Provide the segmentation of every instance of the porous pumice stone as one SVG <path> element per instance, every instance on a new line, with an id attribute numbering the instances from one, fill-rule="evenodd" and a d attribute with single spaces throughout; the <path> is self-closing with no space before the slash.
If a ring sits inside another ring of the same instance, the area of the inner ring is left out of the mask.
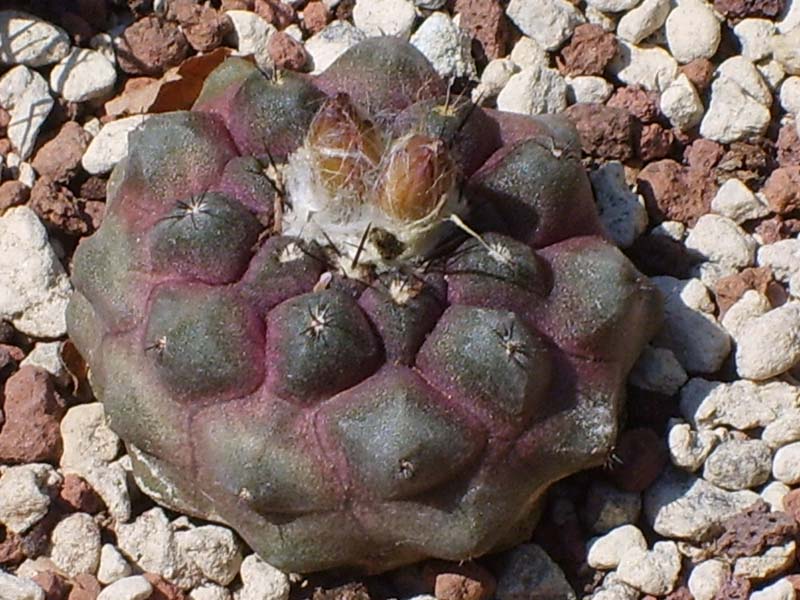
<path id="1" fill-rule="evenodd" d="M 659 293 L 602 234 L 574 128 L 558 116 L 530 117 L 485 110 L 451 94 L 422 54 L 397 38 L 372 38 L 353 47 L 316 78 L 287 72 L 264 73 L 246 59 L 229 58 L 210 74 L 192 110 L 151 116 L 130 138 L 130 151 L 109 178 L 106 218 L 97 233 L 80 244 L 72 264 L 75 292 L 68 309 L 69 333 L 90 366 L 95 394 L 104 404 L 112 427 L 128 445 L 137 481 L 155 500 L 181 511 L 229 524 L 269 563 L 292 573 L 344 567 L 376 572 L 429 557 L 459 561 L 510 546 L 531 534 L 544 490 L 559 478 L 603 462 L 615 441 L 626 376 L 662 319 Z"/>

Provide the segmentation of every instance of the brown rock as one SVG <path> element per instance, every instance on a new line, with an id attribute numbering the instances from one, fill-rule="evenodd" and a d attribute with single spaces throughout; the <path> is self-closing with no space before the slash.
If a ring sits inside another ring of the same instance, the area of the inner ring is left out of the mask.
<path id="1" fill-rule="evenodd" d="M 7 569 L 12 566 L 16 566 L 24 561 L 26 557 L 23 551 L 21 540 L 18 535 L 8 530 L 2 525 L 0 525 L 0 567 Z"/>
<path id="2" fill-rule="evenodd" d="M 788 167 L 782 167 L 774 170 L 767 180 L 762 190 L 763 193 L 767 199 L 770 209 L 779 214 L 786 214 L 800 210 L 800 166 L 792 166 Z"/>
<path id="3" fill-rule="evenodd" d="M 714 8 L 727 17 L 739 19 L 749 17 L 775 17 L 781 14 L 787 4 L 786 0 L 714 0 Z"/>
<path id="4" fill-rule="evenodd" d="M 791 516 L 800 524 L 800 489 L 793 489 L 783 497 L 783 507 L 785 512 Z"/>
<path id="5" fill-rule="evenodd" d="M 279 29 L 283 29 L 296 22 L 297 16 L 295 9 L 290 4 L 286 3 L 281 0 L 254 0 L 254 5 L 253 10 L 267 21 Z"/>
<path id="6" fill-rule="evenodd" d="M 68 187 L 43 177 L 37 180 L 31 192 L 30 206 L 45 223 L 49 227 L 59 230 L 69 235 L 81 236 L 91 233 L 94 229 L 91 216 L 86 213 L 84 201 L 75 197 Z"/>
<path id="7" fill-rule="evenodd" d="M 666 596 L 665 595 L 665 600 L 694 600 L 694 597 L 686 586 L 681 586 Z"/>
<path id="8" fill-rule="evenodd" d="M 648 91 L 641 87 L 637 86 L 622 87 L 617 89 L 607 102 L 606 105 L 626 110 L 644 124 L 654 122 L 659 116 L 660 112 L 659 105 L 659 95 L 655 92 Z"/>
<path id="9" fill-rule="evenodd" d="M 699 94 L 703 94 L 710 86 L 713 79 L 713 75 L 715 68 L 714 64 L 710 60 L 703 58 L 699 58 L 681 66 L 680 70 L 696 88 Z"/>
<path id="10" fill-rule="evenodd" d="M 496 581 L 490 573 L 475 563 L 465 563 L 461 565 L 450 565 L 436 574 L 434 584 L 434 594 L 437 600 L 487 600 L 493 597 L 496 586 Z"/>
<path id="11" fill-rule="evenodd" d="M 625 110 L 600 104 L 576 104 L 569 107 L 565 114 L 575 125 L 581 137 L 583 150 L 587 154 L 597 158 L 614 159 L 625 161 L 633 156 L 634 123 L 630 113 Z"/>
<path id="12" fill-rule="evenodd" d="M 220 8 L 221 11 L 238 10 L 248 10 L 252 11 L 254 6 L 254 0 L 222 0 Z"/>
<path id="13" fill-rule="evenodd" d="M 212 7 L 207 4 L 199 4 L 192 0 L 172 0 L 169 4 L 167 17 L 178 22 L 189 44 L 198 52 L 208 52 L 221 45 L 224 37 L 230 30 L 231 24 L 227 17 L 219 13 Z"/>
<path id="14" fill-rule="evenodd" d="M 10 113 L 6 110 L 0 106 L 0 137 L 5 136 L 7 131 L 7 127 L 10 122 Z"/>
<path id="15" fill-rule="evenodd" d="M 308 57 L 303 44 L 299 42 L 284 32 L 279 31 L 270 36 L 268 43 L 268 52 L 276 67 L 276 68 L 297 71 L 301 71 L 306 66 Z"/>
<path id="16" fill-rule="evenodd" d="M 127 0 L 128 7 L 135 16 L 143 16 L 148 13 L 152 12 L 153 8 L 153 0 Z"/>
<path id="17" fill-rule="evenodd" d="M 41 177 L 45 177 L 58 182 L 69 182 L 81 166 L 81 159 L 91 139 L 91 135 L 87 132 L 76 121 L 67 121 L 61 128 L 56 136 L 41 147 L 36 153 L 31 164 Z"/>
<path id="18" fill-rule="evenodd" d="M 473 50 L 476 56 L 480 61 L 489 60 L 506 56 L 510 33 L 510 29 L 503 5 L 499 0 L 455 0 L 454 11 L 460 15 L 460 27 L 469 33 L 473 38 Z"/>
<path id="19" fill-rule="evenodd" d="M 701 138 L 692 143 L 684 152 L 684 159 L 692 169 L 698 169 L 704 171 L 709 171 L 717 165 L 725 152 L 724 147 L 713 141 Z"/>
<path id="20" fill-rule="evenodd" d="M 779 165 L 784 167 L 789 166 L 800 166 L 800 137 L 797 130 L 796 123 L 789 121 L 783 125 L 780 130 L 776 146 L 776 154 Z"/>
<path id="21" fill-rule="evenodd" d="M 615 36 L 598 25 L 592 24 L 581 24 L 576 28 L 568 45 L 563 48 L 557 58 L 557 62 L 559 69 L 563 74 L 573 76 L 593 75 L 600 76 L 616 54 L 618 44 Z"/>
<path id="22" fill-rule="evenodd" d="M 80 185 L 80 197 L 87 200 L 104 200 L 106 197 L 106 188 L 107 182 L 104 178 L 97 176 L 90 176 Z"/>
<path id="23" fill-rule="evenodd" d="M 151 573 L 144 573 L 143 576 L 153 585 L 153 591 L 147 600 L 186 600 L 187 596 L 180 588 L 168 582 L 158 575 Z"/>
<path id="24" fill-rule="evenodd" d="M 312 35 L 322 30 L 331 21 L 331 14 L 325 4 L 320 0 L 314 0 L 306 5 L 303 11 L 303 25 L 308 34 Z"/>
<path id="25" fill-rule="evenodd" d="M 24 358 L 25 354 L 20 348 L 9 344 L 0 343 L 0 379 L 5 379 L 16 367 L 19 362 Z M 0 428 L 5 420 L 1 415 L 0 418 Z M 2 403 L 2 395 L 0 392 L 0 406 Z"/>
<path id="26" fill-rule="evenodd" d="M 733 142 L 725 152 L 716 166 L 719 177 L 723 179 L 734 177 L 745 183 L 761 181 L 775 167 L 773 157 L 774 151 L 772 143 L 766 137 L 746 142 Z"/>
<path id="27" fill-rule="evenodd" d="M 754 290 L 769 297 L 774 297 L 784 289 L 774 279 L 772 270 L 768 267 L 749 267 L 736 274 L 721 278 L 713 285 L 720 318 L 725 314 L 730 307 L 743 296 L 746 291 Z M 773 305 L 780 304 L 777 300 Z"/>
<path id="28" fill-rule="evenodd" d="M 102 500 L 90 485 L 82 478 L 75 474 L 69 473 L 64 476 L 64 479 L 59 494 L 59 499 L 66 511 L 84 512 L 90 514 L 95 514 L 104 510 L 104 504 Z"/>
<path id="29" fill-rule="evenodd" d="M 673 131 L 662 126 L 657 123 L 650 123 L 642 127 L 637 146 L 637 154 L 643 161 L 647 162 L 667 157 L 671 152 L 675 139 Z"/>
<path id="30" fill-rule="evenodd" d="M 800 591 L 800 575 L 789 575 L 785 578 L 794 586 L 795 591 Z"/>
<path id="31" fill-rule="evenodd" d="M 30 195 L 30 189 L 22 183 L 16 180 L 13 180 L 0 183 L 0 216 L 9 208 L 23 204 L 27 201 Z"/>
<path id="32" fill-rule="evenodd" d="M 748 600 L 750 596 L 751 586 L 750 582 L 746 579 L 734 576 L 731 576 L 720 588 L 714 597 L 714 600 Z"/>
<path id="33" fill-rule="evenodd" d="M 783 545 L 795 538 L 798 533 L 798 524 L 793 515 L 780 511 L 772 511 L 770 506 L 764 500 L 759 500 L 751 506 L 735 515 L 724 519 L 720 525 L 722 532 L 714 541 L 713 545 L 715 553 L 723 555 L 732 560 L 742 557 L 756 556 L 761 554 L 771 547 Z"/>
<path id="34" fill-rule="evenodd" d="M 81 573 L 74 577 L 72 590 L 66 600 L 96 600 L 101 590 L 101 586 L 99 582 L 94 576 L 87 573 Z"/>
<path id="35" fill-rule="evenodd" d="M 60 421 L 65 412 L 65 404 L 62 398 L 56 393 L 49 373 L 37 367 L 23 367 L 12 376 L 5 384 L 5 399 L 3 408 L 6 420 L 0 433 L 0 462 L 10 463 L 37 462 L 48 462 L 56 464 L 62 452 L 62 441 L 59 427 Z"/>
<path id="36" fill-rule="evenodd" d="M 180 64 L 188 55 L 190 47 L 184 35 L 177 24 L 169 22 L 151 15 L 137 21 L 125 29 L 117 44 L 117 57 L 119 65 L 127 74 L 140 75 L 160 76 L 169 68 Z"/>
<path id="37" fill-rule="evenodd" d="M 637 428 L 628 430 L 622 433 L 614 450 L 614 455 L 617 459 L 609 474 L 610 479 L 623 490 L 631 492 L 642 492 L 658 477 L 668 460 L 668 452 L 662 439 L 650 428 Z"/>
<path id="38" fill-rule="evenodd" d="M 666 220 L 677 220 L 692 226 L 701 215 L 709 212 L 711 201 L 719 188 L 707 170 L 683 167 L 672 159 L 664 159 L 647 165 L 639 174 L 637 181 L 639 190 L 643 196 L 651 219 L 657 223 Z"/>
<path id="39" fill-rule="evenodd" d="M 36 572 L 38 573 L 31 579 L 44 590 L 45 596 L 45 600 L 62 600 L 68 596 L 69 586 L 68 582 L 60 575 L 50 570 Z"/>

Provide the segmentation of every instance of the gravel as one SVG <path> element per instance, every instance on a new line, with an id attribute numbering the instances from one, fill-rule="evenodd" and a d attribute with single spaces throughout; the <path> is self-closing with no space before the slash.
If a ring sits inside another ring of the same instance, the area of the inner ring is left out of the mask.
<path id="1" fill-rule="evenodd" d="M 610 471 L 585 472 L 556 486 L 533 542 L 473 564 L 485 570 L 498 600 L 542 597 L 641 600 L 645 595 L 702 600 L 735 596 L 764 600 L 796 597 L 796 541 L 776 538 L 740 557 L 721 555 L 715 543 L 722 522 L 763 499 L 771 509 L 800 517 L 795 498 L 800 487 L 800 230 L 800 156 L 790 135 L 800 113 L 800 0 L 777 1 L 701 0 L 513 0 L 491 11 L 479 1 L 401 0 L 315 1 L 282 5 L 270 0 L 224 0 L 222 9 L 157 1 L 158 17 L 143 1 L 136 15 L 123 3 L 82 0 L 83 14 L 70 6 L 45 17 L 15 10 L 0 10 L 0 28 L 9 40 L 0 47 L 0 320 L 0 374 L 5 384 L 0 415 L 0 599 L 18 600 L 57 598 L 57 585 L 73 587 L 69 600 L 100 599 L 287 600 L 291 592 L 311 594 L 316 581 L 283 573 L 258 559 L 229 528 L 167 513 L 144 498 L 130 474 L 130 461 L 99 404 L 69 386 L 78 373 L 65 348 L 64 308 L 71 290 L 66 268 L 83 231 L 68 228 L 62 209 L 76 211 L 95 201 L 100 222 L 107 174 L 127 152 L 127 136 L 147 118 L 136 110 L 105 115 L 103 103 L 180 64 L 186 56 L 223 45 L 270 70 L 283 36 L 297 41 L 304 58 L 287 64 L 319 73 L 347 48 L 369 36 L 388 34 L 410 39 L 444 75 L 482 104 L 531 115 L 568 110 L 578 124 L 601 219 L 610 238 L 648 273 L 666 298 L 665 326 L 638 360 L 629 378 L 629 414 L 622 438 L 638 427 L 660 442 L 624 458 L 609 457 Z M 400 599 L 481 600 L 492 593 L 458 571 L 439 578 L 432 562 L 379 578 Z M 652 473 L 642 492 L 625 489 L 625 472 Z M 474 52 L 477 38 L 493 42 L 487 57 Z M 753 523 L 741 543 L 766 534 Z"/>

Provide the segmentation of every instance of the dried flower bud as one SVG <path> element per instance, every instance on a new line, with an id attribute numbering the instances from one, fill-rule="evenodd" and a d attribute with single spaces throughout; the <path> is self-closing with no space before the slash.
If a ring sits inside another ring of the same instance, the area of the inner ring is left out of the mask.
<path id="1" fill-rule="evenodd" d="M 402 138 L 395 143 L 387 156 L 384 169 L 379 180 L 377 202 L 384 211 L 393 217 L 408 221 L 419 220 L 429 215 L 439 204 L 441 199 L 454 185 L 456 178 L 456 169 L 444 142 L 440 139 L 425 135 L 416 134 Z"/>
<path id="2" fill-rule="evenodd" d="M 383 148 L 381 137 L 373 122 L 366 118 L 352 102 L 347 94 L 340 93 L 325 101 L 311 123 L 307 139 L 307 143 L 317 164 L 317 170 L 324 184 L 330 191 L 349 190 L 360 196 L 369 186 L 366 176 L 379 164 Z"/>

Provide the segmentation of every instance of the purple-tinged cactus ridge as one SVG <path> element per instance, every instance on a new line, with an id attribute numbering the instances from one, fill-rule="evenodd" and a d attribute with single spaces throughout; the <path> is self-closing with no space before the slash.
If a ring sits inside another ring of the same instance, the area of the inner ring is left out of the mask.
<path id="1" fill-rule="evenodd" d="M 90 366 L 95 393 L 130 452 L 137 480 L 157 501 L 184 512 L 229 524 L 268 562 L 295 573 L 350 566 L 374 573 L 425 558 L 464 560 L 523 541 L 535 524 L 544 491 L 559 478 L 601 463 L 614 445 L 628 371 L 661 322 L 661 300 L 656 290 L 602 234 L 575 129 L 559 116 L 528 117 L 486 110 L 452 93 L 417 49 L 395 38 L 374 38 L 352 47 L 319 76 L 263 72 L 248 60 L 230 57 L 209 75 L 193 110 L 155 115 L 130 136 L 130 153 L 111 173 L 106 219 L 96 234 L 79 245 L 73 264 L 75 293 L 68 309 L 68 331 Z"/>

